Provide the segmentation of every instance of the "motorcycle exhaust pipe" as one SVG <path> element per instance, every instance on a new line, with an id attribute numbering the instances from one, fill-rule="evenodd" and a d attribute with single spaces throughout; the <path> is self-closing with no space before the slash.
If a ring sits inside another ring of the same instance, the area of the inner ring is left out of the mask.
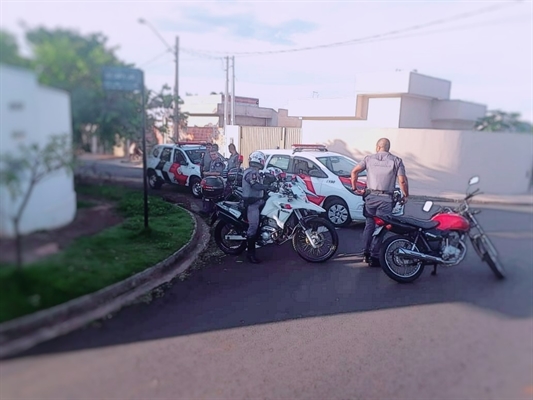
<path id="1" fill-rule="evenodd" d="M 434 263 L 446 264 L 446 261 L 439 257 L 437 257 L 418 252 L 403 248 L 402 248 L 398 250 L 398 255 L 411 259 L 417 259 Z"/>

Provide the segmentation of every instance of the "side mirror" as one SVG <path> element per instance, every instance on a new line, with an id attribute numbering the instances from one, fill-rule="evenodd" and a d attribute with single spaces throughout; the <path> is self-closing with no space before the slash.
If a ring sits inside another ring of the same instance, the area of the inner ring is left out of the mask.
<path id="1" fill-rule="evenodd" d="M 427 201 L 424 203 L 423 210 L 425 212 L 429 212 L 431 209 L 433 205 L 433 201 Z"/>
<path id="2" fill-rule="evenodd" d="M 472 177 L 469 181 L 469 185 L 473 185 L 479 183 L 479 176 L 476 176 Z"/>

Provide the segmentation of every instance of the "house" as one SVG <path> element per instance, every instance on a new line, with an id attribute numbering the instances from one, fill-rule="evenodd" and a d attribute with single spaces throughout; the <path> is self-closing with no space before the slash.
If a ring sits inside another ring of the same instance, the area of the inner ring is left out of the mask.
<path id="1" fill-rule="evenodd" d="M 301 126 L 301 122 L 299 118 L 290 117 L 287 110 L 281 109 L 277 111 L 273 109 L 259 106 L 259 99 L 247 97 L 235 96 L 235 110 L 234 108 L 235 121 L 231 122 L 231 96 L 228 96 L 228 105 L 226 111 L 226 120 L 224 117 L 224 94 L 214 94 L 205 96 L 187 96 L 183 99 L 184 103 L 180 108 L 180 112 L 185 112 L 189 114 L 188 121 L 187 132 L 181 135 L 181 139 L 198 141 L 211 140 L 216 142 L 223 131 L 224 125 L 258 126 L 265 127 L 276 127 L 280 126 L 293 127 L 297 127 Z"/>
<path id="2" fill-rule="evenodd" d="M 52 135 L 66 134 L 72 137 L 70 98 L 67 92 L 39 85 L 35 74 L 30 70 L 0 64 L 0 154 L 16 154 L 20 152 L 20 145 L 37 144 L 44 147 Z M 60 227 L 69 223 L 74 219 L 76 211 L 76 198 L 73 175 L 66 170 L 60 170 L 50 175 L 35 186 L 26 207 L 20 223 L 21 233 L 25 234 L 40 230 L 46 230 Z M 5 187 L 0 187 L 0 237 L 14 237 L 12 219 L 21 202 L 20 198 L 14 201 Z"/>
<path id="3" fill-rule="evenodd" d="M 301 139 L 303 143 L 325 144 L 330 150 L 339 152 L 358 160 L 375 151 L 375 144 L 380 137 L 388 137 L 391 141 L 391 152 L 403 158 L 409 179 L 412 194 L 427 195 L 446 195 L 450 193 L 464 193 L 468 179 L 475 174 L 480 176 L 483 193 L 492 194 L 525 194 L 531 190 L 533 150 L 533 135 L 505 132 L 481 132 L 473 130 L 476 120 L 485 115 L 487 106 L 450 98 L 451 82 L 446 80 L 413 72 L 395 72 L 356 74 L 356 91 L 352 97 L 329 99 L 316 98 L 296 100 L 289 103 L 289 116 L 302 118 Z"/>

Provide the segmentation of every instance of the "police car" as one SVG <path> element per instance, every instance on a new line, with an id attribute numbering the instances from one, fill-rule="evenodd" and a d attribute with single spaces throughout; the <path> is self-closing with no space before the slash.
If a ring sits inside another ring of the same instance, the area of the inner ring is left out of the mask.
<path id="1" fill-rule="evenodd" d="M 200 165 L 206 150 L 205 144 L 196 142 L 179 142 L 175 144 L 170 144 L 156 145 L 148 155 L 147 164 L 147 173 L 149 186 L 153 189 L 160 189 L 163 184 L 175 184 L 189 187 L 194 197 L 198 198 L 202 197 Z"/>
<path id="2" fill-rule="evenodd" d="M 362 197 L 354 193 L 351 188 L 351 171 L 357 165 L 356 161 L 339 153 L 328 151 L 326 147 L 322 145 L 294 144 L 291 149 L 273 149 L 259 150 L 266 155 L 265 169 L 272 167 L 279 168 L 288 175 L 298 175 L 305 183 L 309 191 L 313 192 L 316 196 L 308 196 L 308 200 L 324 208 L 328 219 L 337 227 L 347 226 L 352 222 L 364 222 L 363 210 L 364 204 Z M 359 174 L 357 187 L 361 189 L 366 188 L 366 170 Z M 403 214 L 404 206 L 397 203 L 392 214 L 399 215 Z M 395 190 L 400 194 L 398 186 Z"/>

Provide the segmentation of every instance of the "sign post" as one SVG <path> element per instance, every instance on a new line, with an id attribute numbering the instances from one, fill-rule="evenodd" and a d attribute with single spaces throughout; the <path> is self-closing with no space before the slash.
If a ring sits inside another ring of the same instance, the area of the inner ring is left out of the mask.
<path id="1" fill-rule="evenodd" d="M 108 66 L 102 68 L 102 83 L 105 90 L 112 91 L 127 91 L 131 92 L 140 91 L 142 108 L 141 107 L 142 117 L 142 124 L 141 128 L 143 159 L 143 176 L 144 198 L 144 227 L 148 229 L 148 193 L 147 176 L 146 143 L 145 120 L 145 101 L 144 78 L 144 74 L 142 70 L 133 68 L 123 67 Z"/>

